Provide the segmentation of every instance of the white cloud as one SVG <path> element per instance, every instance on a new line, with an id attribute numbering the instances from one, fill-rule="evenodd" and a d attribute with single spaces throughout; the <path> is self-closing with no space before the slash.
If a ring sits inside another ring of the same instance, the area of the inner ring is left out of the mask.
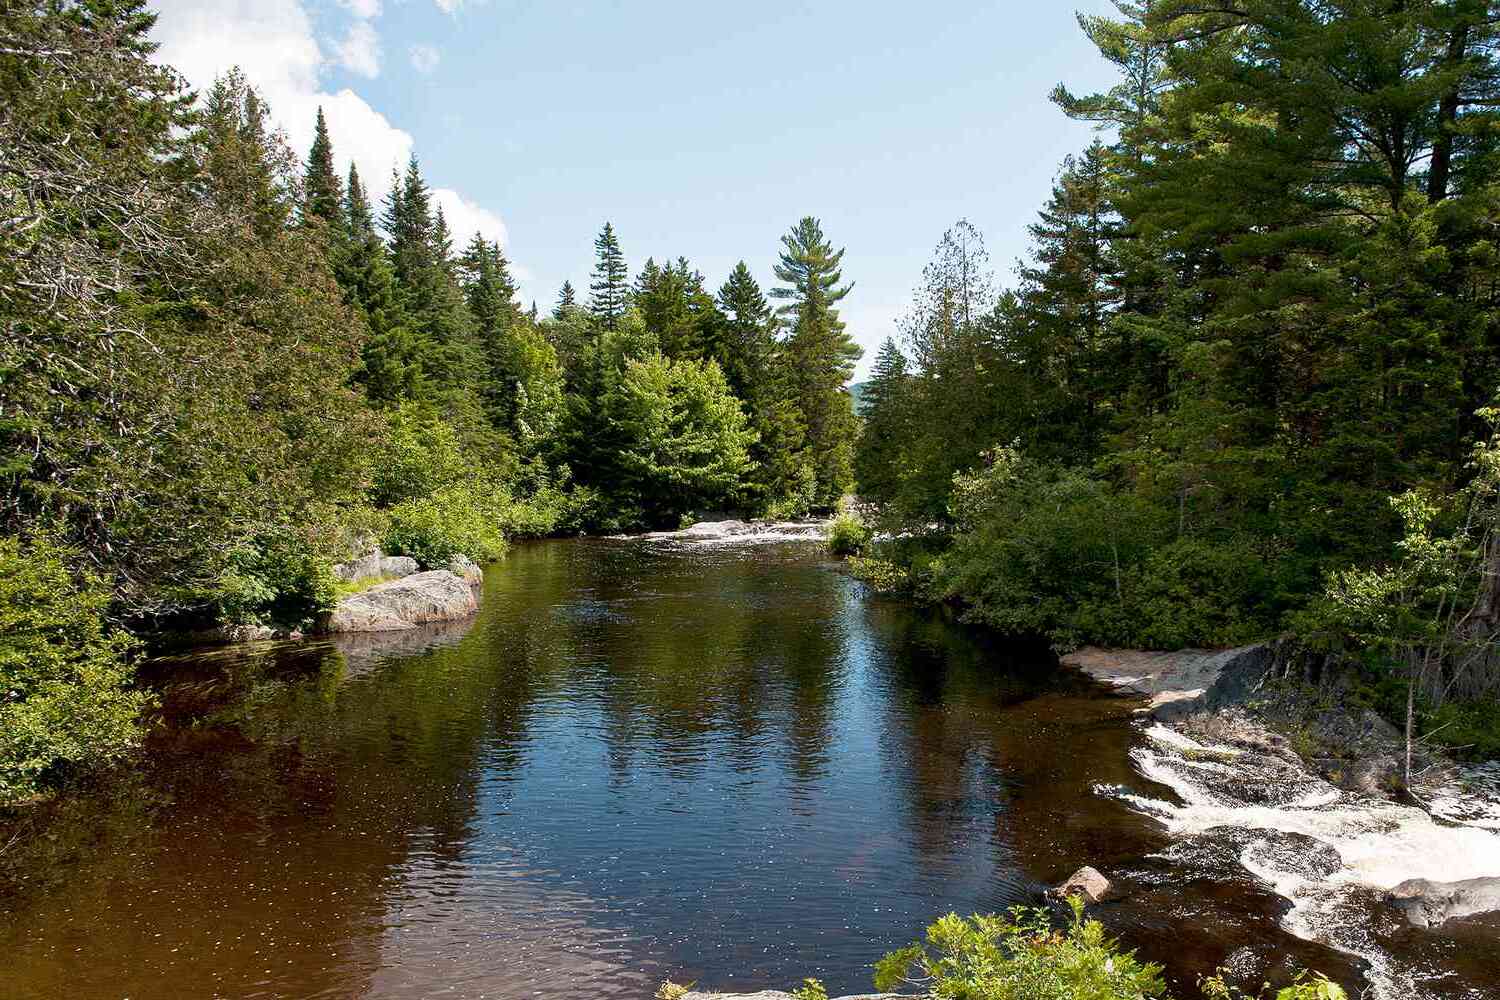
<path id="1" fill-rule="evenodd" d="M 341 172 L 353 161 L 373 199 L 378 200 L 389 188 L 393 168 L 403 169 L 413 149 L 413 136 L 395 125 L 351 88 L 330 92 L 321 87 L 321 73 L 331 63 L 320 46 L 303 0 L 158 0 L 154 5 L 161 15 L 152 35 L 162 45 L 156 58 L 177 68 L 196 89 L 206 89 L 216 77 L 237 64 L 268 101 L 274 119 L 300 154 L 311 146 L 317 107 L 323 107 Z M 506 245 L 506 225 L 500 216 L 450 189 L 438 188 L 433 193 L 460 245 L 477 232 Z M 381 10 L 379 0 L 340 0 L 357 15 Z M 338 44 L 329 47 L 335 60 L 342 59 Z"/>
<path id="2" fill-rule="evenodd" d="M 370 21 L 356 20 L 350 26 L 345 38 L 336 45 L 335 52 L 339 64 L 352 72 L 371 78 L 379 76 L 381 55 L 378 35 Z"/>
<path id="3" fill-rule="evenodd" d="M 427 44 L 415 44 L 410 47 L 409 53 L 411 64 L 419 73 L 428 74 L 435 70 L 441 59 L 441 53 L 435 46 Z"/>
<path id="4" fill-rule="evenodd" d="M 442 210 L 457 248 L 461 250 L 476 232 L 488 240 L 505 246 L 508 242 L 507 228 L 500 216 L 465 198 L 455 190 L 444 188 L 433 188 L 432 195 L 434 202 Z"/>
<path id="5" fill-rule="evenodd" d="M 478 6 L 486 2 L 486 0 L 434 0 L 437 7 L 443 12 L 451 15 L 455 15 L 462 9 L 467 6 Z"/>
<path id="6" fill-rule="evenodd" d="M 369 20 L 380 16 L 382 9 L 382 0 L 339 0 L 340 4 L 347 9 L 357 18 Z"/>

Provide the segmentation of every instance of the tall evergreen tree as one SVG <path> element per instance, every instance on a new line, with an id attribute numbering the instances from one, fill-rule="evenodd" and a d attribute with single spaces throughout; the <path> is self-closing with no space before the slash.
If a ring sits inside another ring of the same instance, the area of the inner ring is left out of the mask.
<path id="1" fill-rule="evenodd" d="M 1106 410 L 1120 402 L 1130 362 L 1113 342 L 1113 315 L 1121 303 L 1122 274 L 1115 260 L 1114 245 L 1124 232 L 1110 198 L 1108 166 L 1104 147 L 1096 141 L 1080 158 L 1067 157 L 1051 197 L 1029 229 L 1034 245 L 1034 264 L 1022 268 L 1023 301 L 1031 313 L 1032 332 L 1046 343 L 1047 378 L 1056 389 L 1052 404 L 1060 409 L 1055 416 L 1045 418 L 1049 428 L 1069 428 L 1063 441 L 1032 441 L 1033 446 L 1073 458 L 1090 457 L 1098 451 L 1109 418 Z"/>
<path id="2" fill-rule="evenodd" d="M 835 250 L 823 234 L 817 218 L 805 217 L 782 238 L 783 248 L 774 272 L 786 284 L 773 290 L 772 295 L 787 302 L 780 309 L 792 328 L 784 349 L 806 433 L 806 443 L 815 479 L 814 501 L 822 506 L 833 506 L 852 485 L 853 446 L 858 430 L 850 396 L 845 387 L 862 352 L 847 333 L 835 307 L 853 287 L 841 285 L 843 249 Z"/>
<path id="3" fill-rule="evenodd" d="M 457 266 L 452 254 L 452 239 L 440 209 L 433 206 L 431 194 L 413 155 L 404 174 L 393 177 L 392 190 L 387 194 L 381 222 L 389 238 L 389 252 L 409 327 L 415 339 L 426 382 L 436 391 L 463 391 L 473 386 L 484 372 L 471 318 L 458 283 Z"/>
<path id="4" fill-rule="evenodd" d="M 323 111 L 320 105 L 317 112 L 314 141 L 311 147 L 304 177 L 302 213 L 304 220 L 318 219 L 337 233 L 344 223 L 344 196 L 340 179 L 334 167 L 333 151 Z"/>
<path id="5" fill-rule="evenodd" d="M 718 291 L 717 306 L 723 316 L 722 350 L 719 359 L 725 375 L 736 394 L 749 405 L 753 416 L 768 390 L 769 368 L 775 346 L 775 324 L 772 311 L 761 289 L 744 261 L 739 261 Z"/>
<path id="6" fill-rule="evenodd" d="M 554 319 L 561 319 L 566 311 L 577 306 L 576 293 L 570 281 L 565 280 L 559 292 L 558 299 L 552 314 Z"/>
<path id="7" fill-rule="evenodd" d="M 888 502 L 896 497 L 900 486 L 904 460 L 913 448 L 910 377 L 906 358 L 893 339 L 888 337 L 877 354 L 870 378 L 864 385 L 863 415 L 864 425 L 855 453 L 855 472 L 860 496 L 864 499 L 879 502 Z"/>
<path id="8" fill-rule="evenodd" d="M 653 260 L 648 260 L 636 282 L 632 302 L 640 312 L 648 330 L 656 335 L 665 354 L 674 358 L 697 358 L 714 357 L 720 317 L 711 296 L 706 291 L 702 274 L 692 269 L 684 257 L 659 268 Z"/>
<path id="9" fill-rule="evenodd" d="M 351 161 L 342 207 L 345 229 L 353 238 L 360 239 L 375 233 L 373 209 L 361 181 L 355 164 Z"/>
<path id="10" fill-rule="evenodd" d="M 625 260 L 611 223 L 606 222 L 595 242 L 596 262 L 590 287 L 590 310 L 603 329 L 615 331 L 628 304 L 628 275 Z"/>

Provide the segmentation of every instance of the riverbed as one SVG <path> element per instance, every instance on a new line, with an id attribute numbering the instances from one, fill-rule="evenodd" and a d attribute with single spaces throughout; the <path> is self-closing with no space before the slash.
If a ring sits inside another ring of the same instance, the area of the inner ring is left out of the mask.
<path id="1" fill-rule="evenodd" d="M 871 963 L 942 915 L 1038 904 L 1041 889 L 1087 863 L 1124 877 L 1136 891 L 1097 913 L 1128 946 L 1163 964 L 1180 992 L 1225 962 L 1254 984 L 1311 965 L 1361 991 L 1366 960 L 1284 930 L 1289 904 L 1268 882 L 1211 849 L 1183 851 L 1183 835 L 1139 803 L 1181 799 L 1139 765 L 1152 737 L 1131 702 L 1057 666 L 1046 650 L 999 640 L 867 592 L 807 542 L 723 544 L 605 539 L 526 543 L 487 571 L 477 618 L 399 635 L 194 652 L 151 665 L 164 707 L 145 765 L 51 812 L 45 840 L 10 846 L 0 896 L 0 998 L 417 997 L 645 998 L 667 977 L 733 991 L 788 986 L 817 975 L 837 994 L 868 989 Z M 1412 941 L 1411 952 L 1434 969 L 1434 997 L 1500 996 L 1499 937 L 1482 927 Z"/>

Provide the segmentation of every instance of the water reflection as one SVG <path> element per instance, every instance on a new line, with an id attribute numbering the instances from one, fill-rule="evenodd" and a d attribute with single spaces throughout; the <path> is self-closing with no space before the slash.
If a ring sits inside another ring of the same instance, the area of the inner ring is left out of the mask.
<path id="1" fill-rule="evenodd" d="M 0 997 L 642 997 L 666 975 L 748 988 L 787 984 L 816 973 L 844 992 L 868 987 L 870 962 L 944 910 L 989 910 L 1031 900 L 1037 886 L 1079 865 L 1143 857 L 1166 843 L 1146 821 L 1091 791 L 1095 782 L 1129 782 L 1130 707 L 1060 678 L 1042 654 L 1000 645 L 893 603 L 869 600 L 807 545 L 700 551 L 617 542 L 572 541 L 525 545 L 488 573 L 482 613 L 471 622 L 395 636 L 256 650 L 158 667 L 166 719 L 148 771 L 72 810 L 84 815 L 56 825 L 64 846 L 6 859 Z M 1174 954 L 1174 974 L 1189 978 L 1224 958 L 1212 947 Z M 1152 944 L 1156 914 L 1125 917 L 1117 930 Z M 1235 899 L 1250 913 L 1270 894 L 1241 887 Z"/>

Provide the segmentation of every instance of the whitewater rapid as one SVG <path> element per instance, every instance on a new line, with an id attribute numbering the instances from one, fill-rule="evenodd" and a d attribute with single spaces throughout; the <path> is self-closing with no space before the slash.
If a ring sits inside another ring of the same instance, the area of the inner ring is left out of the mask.
<path id="1" fill-rule="evenodd" d="M 1096 789 L 1161 822 L 1175 838 L 1230 836 L 1240 845 L 1238 864 L 1292 904 L 1282 923 L 1289 933 L 1361 957 L 1369 963 L 1367 997 L 1377 1000 L 1416 1000 L 1436 995 L 1424 988 L 1425 972 L 1386 952 L 1373 928 L 1383 893 L 1414 878 L 1445 882 L 1500 875 L 1500 769 L 1474 769 L 1467 780 L 1444 790 L 1433 806 L 1438 815 L 1369 795 L 1344 791 L 1308 771 L 1289 751 L 1280 755 L 1203 742 L 1158 722 L 1144 729 L 1144 740 L 1131 754 L 1140 776 L 1171 790 L 1176 801 L 1144 795 L 1130 788 L 1104 787 Z"/>

